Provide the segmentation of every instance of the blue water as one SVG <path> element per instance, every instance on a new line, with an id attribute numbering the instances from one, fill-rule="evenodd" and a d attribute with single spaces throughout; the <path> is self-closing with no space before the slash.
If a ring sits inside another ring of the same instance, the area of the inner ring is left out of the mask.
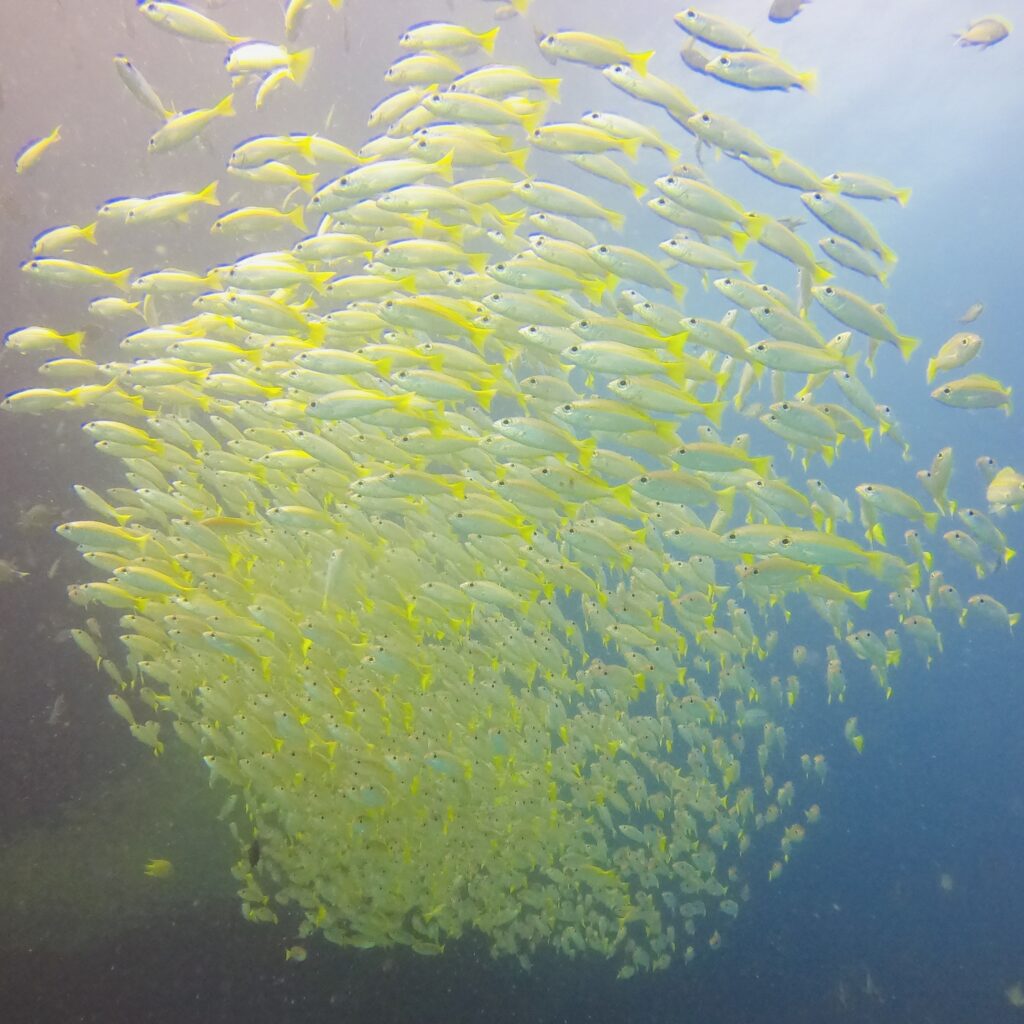
<path id="1" fill-rule="evenodd" d="M 63 594 L 77 569 L 56 537 L 16 529 L 18 512 L 40 500 L 69 510 L 71 482 L 115 483 L 67 425 L 5 416 L 0 555 L 33 572 L 29 580 L 0 590 L 0 853 L 31 829 L 47 829 L 60 880 L 92 910 L 43 899 L 48 879 L 41 865 L 15 920 L 0 915 L 0 1022 L 410 1022 L 628 1022 L 952 1024 L 1019 1020 L 1004 991 L 1024 976 L 1024 793 L 1024 705 L 1019 640 L 938 616 L 946 650 L 927 671 L 908 643 L 890 701 L 844 651 L 851 705 L 867 743 L 859 756 L 842 739 L 843 718 L 810 683 L 824 671 L 821 659 L 807 666 L 798 729 L 805 748 L 825 751 L 831 770 L 820 796 L 822 820 L 779 881 L 753 870 L 753 895 L 717 952 L 623 984 L 600 960 L 539 955 L 529 973 L 466 938 L 434 960 L 403 951 L 345 951 L 313 937 L 302 965 L 281 959 L 292 932 L 245 923 L 232 896 L 231 850 L 178 806 L 147 816 L 145 789 L 132 803 L 117 786 L 154 771 L 152 759 L 108 712 L 105 684 L 57 634 L 80 621 Z M 893 444 L 845 452 L 829 482 L 837 489 L 869 479 L 907 487 L 940 447 L 954 445 L 956 465 L 952 492 L 962 505 L 984 506 L 984 486 L 973 465 L 982 453 L 1024 469 L 1020 415 L 947 409 L 928 398 L 923 358 L 958 328 L 956 317 L 979 301 L 985 348 L 975 367 L 1024 392 L 1019 315 L 1023 92 L 1021 35 L 983 52 L 956 48 L 951 36 L 985 11 L 966 1 L 815 0 L 789 25 L 768 25 L 766 0 L 722 0 L 713 10 L 748 25 L 796 66 L 817 68 L 821 82 L 816 96 L 749 94 L 694 77 L 677 61 L 682 35 L 670 23 L 676 6 L 656 0 L 537 0 L 526 22 L 503 30 L 521 42 L 499 54 L 545 72 L 528 28 L 582 28 L 627 39 L 632 49 L 658 48 L 652 69 L 820 171 L 865 170 L 914 188 L 909 207 L 874 203 L 865 208 L 901 260 L 890 289 L 863 288 L 924 346 L 908 367 L 891 347 L 881 352 L 872 390 L 893 408 L 914 449 L 908 464 Z M 182 107 L 205 103 L 225 90 L 218 48 L 191 47 L 146 27 L 126 0 L 88 6 L 50 0 L 12 9 L 0 79 L 4 105 L 0 284 L 10 325 L 54 313 L 15 269 L 38 230 L 79 217 L 109 196 L 204 184 L 218 173 L 225 146 L 258 131 L 317 130 L 333 101 L 335 137 L 356 144 L 402 27 L 433 16 L 487 25 L 490 3 L 348 0 L 345 16 L 327 19 L 325 2 L 310 14 L 306 40 L 319 47 L 307 89 L 283 96 L 265 122 L 244 115 L 212 132 L 217 154 L 194 148 L 156 164 L 136 159 L 152 124 L 122 91 L 108 64 L 113 53 L 126 52 Z M 150 848 L 178 840 L 209 888 L 152 902 L 136 876 L 141 862 L 119 856 L 133 821 Z M 726 160 L 708 160 L 716 184 L 779 216 L 803 214 L 799 200 Z M 1016 610 L 1024 605 L 1017 562 L 979 583 L 970 568 L 947 555 L 941 567 L 964 596 L 983 589 Z M 565 66 L 565 116 L 591 108 L 638 112 L 596 76 Z M 9 155 L 62 120 L 65 142 L 30 180 L 14 179 Z M 229 0 L 211 13 L 271 39 L 278 35 L 278 3 Z M 809 612 L 786 632 L 774 671 L 789 672 L 785 658 L 795 642 L 821 650 L 832 636 Z M 687 308 L 698 315 L 722 315 L 725 301 L 691 278 Z M 186 764 L 179 769 L 194 788 L 196 816 L 212 822 L 219 803 Z M 6 355 L 0 367 L 6 391 L 30 383 L 29 366 Z M 67 825 L 75 807 L 116 826 L 98 845 L 85 824 Z M 191 252 L 198 267 L 232 255 L 201 236 Z M 1014 548 L 1024 547 L 1018 515 L 999 520 Z M 65 919 L 84 922 L 81 942 L 59 942 Z M 1024 28 L 1024 4 L 1006 1 L 999 10 Z M 863 624 L 890 625 L 881 608 Z M 790 274 L 762 278 L 790 289 Z M 46 572 L 59 554 L 65 559 L 51 580 Z M 90 905 L 92 888 L 110 895 Z"/>

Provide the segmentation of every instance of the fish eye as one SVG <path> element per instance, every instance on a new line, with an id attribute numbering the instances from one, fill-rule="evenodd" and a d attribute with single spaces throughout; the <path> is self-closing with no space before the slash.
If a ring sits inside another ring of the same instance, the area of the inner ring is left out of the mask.
<path id="1" fill-rule="evenodd" d="M 813 199 L 816 201 L 821 201 L 823 198 L 822 194 L 818 192 L 817 192 L 813 194 Z"/>
<path id="2" fill-rule="evenodd" d="M 578 345 L 574 345 L 570 347 L 569 351 L 574 354 L 579 352 L 579 347 Z"/>
<path id="3" fill-rule="evenodd" d="M 952 389 L 948 387 L 944 387 L 946 388 L 943 388 L 943 393 L 944 395 L 948 395 L 952 393 Z"/>
<path id="4" fill-rule="evenodd" d="M 504 418 L 500 421 L 500 425 L 507 426 L 511 425 L 512 420 L 508 418 Z"/>
<path id="5" fill-rule="evenodd" d="M 826 286 L 824 290 L 825 294 L 831 296 L 835 294 L 835 289 L 830 286 Z"/>
<path id="6" fill-rule="evenodd" d="M 756 344 L 755 349 L 757 351 L 762 352 L 766 350 L 766 346 L 764 342 Z"/>
<path id="7" fill-rule="evenodd" d="M 607 246 L 601 245 L 603 246 L 600 246 L 598 251 L 603 255 L 607 254 L 609 250 L 608 250 Z"/>
<path id="8" fill-rule="evenodd" d="M 684 13 L 684 17 L 690 20 L 694 20 L 697 16 L 695 11 L 692 9 L 687 9 Z"/>
<path id="9" fill-rule="evenodd" d="M 705 124 L 711 124 L 711 117 L 707 114 L 703 114 L 701 117 L 701 121 Z"/>
<path id="10" fill-rule="evenodd" d="M 728 66 L 730 62 L 727 57 L 724 56 L 719 58 L 719 64 L 724 66 Z"/>
<path id="11" fill-rule="evenodd" d="M 533 335 L 538 334 L 538 328 L 535 326 L 531 326 L 527 328 L 527 332 Z"/>
<path id="12" fill-rule="evenodd" d="M 573 406 L 567 402 L 560 407 L 560 411 L 564 413 L 568 413 L 573 411 Z"/>

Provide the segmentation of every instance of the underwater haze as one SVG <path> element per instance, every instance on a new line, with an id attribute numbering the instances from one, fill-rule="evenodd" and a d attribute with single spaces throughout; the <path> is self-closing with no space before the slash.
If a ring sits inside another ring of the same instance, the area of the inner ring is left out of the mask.
<path id="1" fill-rule="evenodd" d="M 1024 692 L 1019 664 L 1024 457 L 1017 254 L 1024 113 L 1019 0 L 991 13 L 968 1 L 712 0 L 696 9 L 656 0 L 156 0 L 7 4 L 0 85 L 3 500 L 0 504 L 0 1019 L 4 1022 L 508 1022 L 1000 1024 L 1024 1018 Z"/>

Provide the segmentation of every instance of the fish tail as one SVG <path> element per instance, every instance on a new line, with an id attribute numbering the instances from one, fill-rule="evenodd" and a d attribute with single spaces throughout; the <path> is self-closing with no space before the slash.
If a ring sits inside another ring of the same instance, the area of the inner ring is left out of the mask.
<path id="1" fill-rule="evenodd" d="M 641 75 L 646 73 L 648 62 L 654 55 L 656 51 L 652 50 L 644 52 L 633 53 L 627 54 L 630 65 Z"/>
<path id="2" fill-rule="evenodd" d="M 754 235 L 738 230 L 729 235 L 737 255 L 742 255 L 750 241 Z"/>
<path id="3" fill-rule="evenodd" d="M 117 272 L 113 272 L 109 276 L 112 283 L 121 290 L 126 292 L 130 291 L 129 280 L 132 270 L 130 267 Z"/>
<path id="4" fill-rule="evenodd" d="M 305 208 L 299 204 L 284 214 L 298 229 L 306 231 L 305 216 Z"/>
<path id="5" fill-rule="evenodd" d="M 298 175 L 296 179 L 299 183 L 301 189 L 308 195 L 312 195 L 315 189 L 315 183 L 318 176 L 317 172 L 303 175 Z"/>
<path id="6" fill-rule="evenodd" d="M 931 513 L 925 513 L 923 517 L 924 525 L 930 532 L 934 532 L 937 527 L 939 519 L 939 512 L 933 512 Z"/>
<path id="7" fill-rule="evenodd" d="M 310 47 L 293 53 L 289 57 L 289 70 L 292 78 L 296 84 L 301 85 L 307 74 L 315 52 L 315 47 Z"/>
<path id="8" fill-rule="evenodd" d="M 634 138 L 630 139 L 624 139 L 620 140 L 620 148 L 626 153 L 628 157 L 634 161 L 638 160 L 641 143 L 639 139 Z"/>
<path id="9" fill-rule="evenodd" d="M 625 215 L 617 211 L 610 210 L 606 210 L 605 215 L 610 223 L 616 230 L 621 231 L 625 224 Z"/>
<path id="10" fill-rule="evenodd" d="M 526 161 L 530 152 L 528 148 L 523 148 L 516 150 L 511 150 L 504 153 L 504 158 L 522 173 L 526 174 Z"/>
<path id="11" fill-rule="evenodd" d="M 705 417 L 716 427 L 720 427 L 723 413 L 726 408 L 728 403 L 724 401 L 715 401 L 703 404 L 702 411 Z"/>
<path id="12" fill-rule="evenodd" d="M 813 70 L 797 74 L 797 78 L 800 88 L 809 93 L 814 93 L 817 89 L 817 74 Z"/>
<path id="13" fill-rule="evenodd" d="M 638 201 L 643 199 L 647 192 L 647 187 L 639 182 L 635 181 L 630 185 L 635 197 Z"/>
<path id="14" fill-rule="evenodd" d="M 909 362 L 911 356 L 920 343 L 919 339 L 904 335 L 897 335 L 897 344 L 905 361 Z"/>
<path id="15" fill-rule="evenodd" d="M 82 345 L 85 335 L 85 331 L 76 331 L 63 336 L 62 340 L 66 347 L 77 356 L 81 354 Z"/>
<path id="16" fill-rule="evenodd" d="M 202 203 L 219 206 L 220 202 L 217 196 L 218 181 L 215 180 L 205 187 L 196 195 L 196 199 Z"/>
<path id="17" fill-rule="evenodd" d="M 454 180 L 453 175 L 454 149 L 449 151 L 446 155 L 431 165 L 436 173 L 450 183 Z"/>
<path id="18" fill-rule="evenodd" d="M 499 32 L 500 25 L 488 31 L 477 35 L 477 39 L 482 49 L 489 54 L 493 54 L 496 39 Z"/>
<path id="19" fill-rule="evenodd" d="M 751 278 L 755 267 L 755 261 L 751 260 L 747 261 L 739 261 L 738 264 L 739 267 L 746 277 Z"/>
<path id="20" fill-rule="evenodd" d="M 929 358 L 926 370 L 926 382 L 931 383 L 934 378 L 938 368 L 936 364 L 936 360 L 933 358 Z"/>
<path id="21" fill-rule="evenodd" d="M 828 280 L 834 276 L 832 272 L 823 264 L 819 263 L 815 263 L 811 272 L 812 279 L 816 282 L 823 282 Z"/>
<path id="22" fill-rule="evenodd" d="M 905 206 L 911 197 L 912 189 L 908 187 L 906 188 L 901 188 L 896 190 L 896 197 L 897 201 L 901 206 Z"/>
<path id="23" fill-rule="evenodd" d="M 96 228 L 98 222 L 95 221 L 90 224 L 85 226 L 81 230 L 82 237 L 92 244 L 98 244 L 95 234 Z"/>
<path id="24" fill-rule="evenodd" d="M 769 148 L 768 151 L 769 159 L 774 169 L 777 168 L 785 154 L 781 149 Z"/>
<path id="25" fill-rule="evenodd" d="M 595 279 L 580 281 L 580 288 L 586 296 L 593 304 L 597 305 L 601 304 L 610 285 L 609 281 L 603 281 Z"/>
<path id="26" fill-rule="evenodd" d="M 212 112 L 217 116 L 234 116 L 235 112 L 234 105 L 234 92 L 228 94 L 220 101 L 215 106 Z"/>

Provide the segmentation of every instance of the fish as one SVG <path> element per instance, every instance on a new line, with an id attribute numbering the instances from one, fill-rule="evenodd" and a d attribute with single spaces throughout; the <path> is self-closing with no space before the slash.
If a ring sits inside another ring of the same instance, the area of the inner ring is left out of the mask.
<path id="1" fill-rule="evenodd" d="M 962 324 L 970 323 L 978 319 L 984 310 L 984 305 L 981 303 L 974 303 L 966 310 L 962 316 L 957 319 Z"/>
<path id="2" fill-rule="evenodd" d="M 18 153 L 15 160 L 15 170 L 17 174 L 24 174 L 37 164 L 45 152 L 61 140 L 60 130 L 62 126 L 58 125 L 47 135 L 26 144 Z"/>
<path id="3" fill-rule="evenodd" d="M 842 194 L 857 198 L 863 198 L 883 201 L 889 199 L 896 201 L 902 206 L 906 205 L 910 198 L 912 189 L 906 188 L 899 188 L 882 178 L 857 172 L 834 172 L 823 179 L 822 184 L 827 188 L 832 188 Z"/>
<path id="4" fill-rule="evenodd" d="M 807 92 L 814 92 L 817 87 L 817 74 L 812 71 L 799 71 L 776 57 L 754 52 L 724 53 L 708 61 L 704 69 L 707 74 L 721 81 L 743 88 L 755 90 L 763 89 L 787 91 L 794 88 Z"/>
<path id="5" fill-rule="evenodd" d="M 960 618 L 960 625 L 966 625 L 971 619 L 979 619 L 997 627 L 1002 628 L 1011 633 L 1020 620 L 1020 613 L 1012 613 L 1000 602 L 992 596 L 985 594 L 977 594 L 969 597 Z"/>
<path id="6" fill-rule="evenodd" d="M 643 74 L 653 51 L 631 52 L 619 41 L 580 31 L 561 31 L 551 34 L 537 33 L 537 44 L 543 56 L 551 63 L 562 60 L 598 67 L 604 67 L 620 64 L 627 64 L 637 72 Z"/>
<path id="7" fill-rule="evenodd" d="M 953 34 L 960 47 L 975 46 L 985 49 L 996 44 L 1006 38 L 1012 32 L 1012 26 L 1008 19 L 993 15 L 974 20 L 964 32 Z"/>
<path id="8" fill-rule="evenodd" d="M 967 409 L 1002 408 L 1008 417 L 1012 412 L 1012 388 L 986 375 L 975 373 L 949 382 L 934 389 L 930 396 L 945 405 Z"/>
<path id="9" fill-rule="evenodd" d="M 216 44 L 234 44 L 242 41 L 242 37 L 232 35 L 219 23 L 198 11 L 180 2 L 163 2 L 163 0 L 143 0 L 137 4 L 138 11 L 152 23 L 168 32 L 193 41 Z"/>
<path id="10" fill-rule="evenodd" d="M 837 196 L 820 191 L 809 191 L 801 194 L 801 200 L 809 211 L 819 220 L 834 231 L 878 256 L 886 264 L 890 266 L 896 262 L 896 255 L 882 240 L 874 226 L 855 209 Z"/>
<path id="11" fill-rule="evenodd" d="M 981 335 L 969 332 L 958 332 L 946 341 L 939 349 L 935 356 L 929 359 L 926 369 L 926 382 L 931 383 L 938 372 L 947 372 L 964 366 L 978 355 L 983 345 Z"/>
<path id="12" fill-rule="evenodd" d="M 174 873 L 174 867 L 171 861 L 164 859 L 152 859 L 145 864 L 144 874 L 149 877 L 163 879 L 171 877 Z"/>
<path id="13" fill-rule="evenodd" d="M 234 116 L 234 94 L 230 93 L 211 108 L 198 108 L 173 115 L 150 138 L 148 148 L 151 153 L 163 153 L 177 148 L 197 137 L 217 118 Z"/>
<path id="14" fill-rule="evenodd" d="M 920 343 L 919 339 L 901 334 L 885 312 L 854 293 L 835 285 L 818 285 L 811 289 L 814 298 L 844 325 L 860 331 L 873 339 L 890 341 L 898 347 L 905 361 L 909 361 L 910 357 Z"/>
<path id="15" fill-rule="evenodd" d="M 497 35 L 499 31 L 498 27 L 482 32 L 475 32 L 463 26 L 445 22 L 424 22 L 409 29 L 402 34 L 399 40 L 399 47 L 419 51 L 426 50 L 435 51 L 454 50 L 462 52 L 469 47 L 479 47 L 489 54 L 493 52 Z"/>
<path id="16" fill-rule="evenodd" d="M 774 23 L 786 23 L 794 18 L 810 0 L 772 0 L 768 15 L 769 20 Z"/>
<path id="17" fill-rule="evenodd" d="M 176 113 L 164 104 L 153 88 L 135 65 L 125 55 L 117 55 L 113 59 L 116 72 L 126 87 L 139 103 L 164 121 L 168 120 Z"/>

